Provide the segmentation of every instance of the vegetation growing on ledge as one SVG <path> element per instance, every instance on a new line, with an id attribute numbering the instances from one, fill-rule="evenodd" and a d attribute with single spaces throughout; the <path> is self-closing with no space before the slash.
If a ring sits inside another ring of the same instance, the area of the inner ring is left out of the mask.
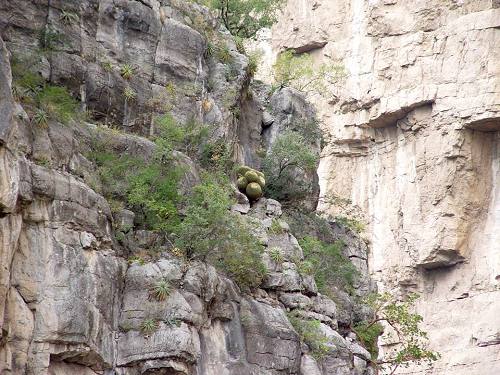
<path id="1" fill-rule="evenodd" d="M 343 216 L 338 216 L 336 217 L 335 218 L 335 222 L 347 228 L 348 228 L 357 233 L 362 233 L 365 229 L 365 225 L 361 221 Z"/>
<path id="2" fill-rule="evenodd" d="M 319 320 L 306 320 L 297 315 L 292 312 L 287 315 L 290 322 L 299 336 L 300 340 L 308 346 L 314 359 L 320 360 L 330 353 L 331 350 L 328 344 L 329 341 L 327 336 L 321 331 L 320 322 Z"/>
<path id="3" fill-rule="evenodd" d="M 311 236 L 307 236 L 298 241 L 304 251 L 304 262 L 307 264 L 301 269 L 314 276 L 319 291 L 324 294 L 331 295 L 332 288 L 339 287 L 348 291 L 353 289 L 354 283 L 358 276 L 358 272 L 349 259 L 341 252 L 344 245 L 340 240 L 329 244 L 321 241 Z"/>
<path id="4" fill-rule="evenodd" d="M 240 286 L 249 287 L 255 287 L 259 285 L 266 272 L 261 256 L 263 248 L 256 237 L 252 234 L 249 225 L 238 214 L 228 211 L 229 207 L 234 203 L 228 181 L 224 177 L 211 174 L 204 177 L 203 183 L 195 188 L 193 194 L 188 203 L 184 219 L 176 231 L 177 239 L 176 243 L 178 247 L 185 249 L 187 257 L 191 259 L 200 259 L 213 264 L 219 269 L 235 280 Z"/>
<path id="5" fill-rule="evenodd" d="M 101 191 L 109 200 L 122 201 L 136 213 L 136 218 L 148 229 L 157 231 L 175 245 L 182 255 L 191 260 L 200 259 L 211 263 L 221 271 L 231 277 L 242 287 L 255 287 L 259 285 L 266 271 L 261 259 L 263 248 L 253 234 L 249 225 L 240 215 L 230 212 L 231 205 L 235 203 L 229 181 L 225 175 L 228 165 L 228 159 L 216 151 L 219 144 L 205 140 L 206 128 L 192 123 L 178 125 L 169 114 L 158 120 L 159 135 L 155 139 L 156 147 L 153 157 L 146 162 L 141 158 L 115 154 L 105 142 L 97 142 L 89 157 L 97 166 L 102 186 Z M 192 194 L 182 197 L 178 196 L 178 186 L 183 170 L 177 166 L 172 151 L 180 149 L 204 160 L 208 170 L 203 175 L 202 183 L 194 188 Z M 164 294 L 158 285 L 154 292 L 157 299 L 163 298 Z M 182 214 L 178 211 L 181 204 L 184 208 Z M 204 141 L 205 149 L 200 145 Z M 209 146 L 211 152 L 206 151 Z"/>
<path id="6" fill-rule="evenodd" d="M 219 18 L 232 35 L 244 38 L 253 38 L 260 29 L 272 26 L 277 20 L 277 15 L 280 8 L 284 3 L 284 0 L 195 0 L 198 2 L 208 6 L 216 11 Z"/>
<path id="7" fill-rule="evenodd" d="M 302 178 L 298 178 L 306 174 L 314 172 L 318 161 L 318 156 L 312 150 L 310 146 L 298 132 L 288 131 L 278 136 L 278 137 L 267 154 L 263 162 L 263 169 L 267 178 L 266 195 L 271 198 L 282 201 L 291 202 L 300 200 L 306 197 L 311 193 L 312 185 L 312 181 Z"/>
<path id="8" fill-rule="evenodd" d="M 344 75 L 344 71 L 341 66 L 330 64 L 322 64 L 316 67 L 313 63 L 312 56 L 306 53 L 300 54 L 296 54 L 294 50 L 288 50 L 281 53 L 278 57 L 273 67 L 274 71 L 274 88 L 287 87 L 292 87 L 299 91 L 306 93 L 314 93 L 324 96 L 328 96 L 330 92 L 329 86 L 339 81 Z"/>
<path id="9" fill-rule="evenodd" d="M 399 300 L 389 293 L 382 294 L 372 294 L 365 299 L 365 303 L 373 309 L 374 313 L 373 318 L 369 321 L 364 321 L 353 327 L 353 331 L 357 334 L 359 338 L 372 355 L 372 364 L 378 369 L 386 371 L 393 375 L 399 367 L 408 367 L 413 364 L 431 363 L 439 358 L 439 353 L 429 350 L 427 343 L 427 333 L 419 327 L 423 317 L 413 312 L 415 301 L 419 298 L 418 294 L 411 294 L 403 301 Z M 383 331 L 382 323 L 389 327 L 390 335 L 396 335 L 391 339 L 398 342 L 397 347 L 390 352 L 386 354 L 384 358 L 378 360 L 377 338 Z"/>
<path id="10" fill-rule="evenodd" d="M 12 88 L 14 97 L 23 103 L 34 124 L 41 126 L 47 126 L 49 120 L 57 121 L 61 123 L 66 124 L 73 120 L 77 121 L 84 118 L 84 114 L 79 111 L 79 104 L 77 100 L 71 96 L 65 87 L 48 84 L 40 74 L 31 71 L 26 67 L 34 64 L 33 59 L 22 60 L 17 58 L 13 58 L 11 66 L 12 70 L 13 82 Z"/>

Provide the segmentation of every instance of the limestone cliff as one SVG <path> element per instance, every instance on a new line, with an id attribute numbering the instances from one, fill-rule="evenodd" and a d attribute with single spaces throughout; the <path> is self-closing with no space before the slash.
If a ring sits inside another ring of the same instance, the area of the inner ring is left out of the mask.
<path id="1" fill-rule="evenodd" d="M 499 352 L 500 338 L 500 194 L 500 4 L 494 0 L 425 0 L 417 1 L 395 0 L 290 0 L 283 16 L 273 30 L 271 38 L 274 53 L 290 48 L 309 53 L 319 62 L 333 62 L 344 67 L 346 75 L 332 90 L 332 96 L 314 99 L 329 138 L 319 169 L 321 192 L 320 209 L 329 214 L 355 216 L 368 223 L 367 236 L 370 242 L 370 271 L 382 290 L 397 290 L 403 295 L 411 291 L 420 293 L 419 311 L 423 316 L 432 346 L 443 356 L 432 368 L 401 370 L 413 374 L 498 374 L 500 370 Z M 383 345 L 390 348 L 393 343 L 386 340 Z"/>
<path id="2" fill-rule="evenodd" d="M 130 0 L 89 0 L 77 2 L 52 0 L 44 1 L 0 1 L 0 185 L 0 373 L 17 375 L 114 374 L 214 375 L 251 374 L 346 374 L 361 375 L 373 373 L 368 366 L 370 355 L 347 328 L 366 313 L 345 292 L 337 303 L 318 292 L 314 278 L 298 271 L 303 251 L 284 220 L 279 202 L 265 198 L 251 205 L 243 195 L 232 209 L 254 225 L 255 233 L 265 249 L 263 259 L 269 271 L 259 289 L 243 290 L 209 264 L 187 260 L 159 242 L 155 232 L 136 225 L 132 210 L 112 207 L 100 192 L 93 179 L 96 167 L 86 156 L 92 143 L 105 137 L 107 147 L 115 153 L 139 156 L 147 163 L 156 145 L 145 136 L 155 134 L 154 116 L 170 111 L 180 122 L 191 118 L 213 125 L 211 137 L 233 146 L 233 159 L 259 167 L 261 154 L 294 119 L 314 117 L 314 109 L 294 90 L 280 90 L 272 95 L 250 84 L 246 57 L 238 51 L 234 41 L 205 8 L 184 1 Z M 87 113 L 86 121 L 64 123 L 48 117 L 37 121 L 18 98 L 24 94 L 12 85 L 11 65 L 18 58 L 16 70 L 39 72 L 47 82 L 67 88 Z M 291 311 L 318 322 L 329 353 L 319 361 L 301 340 L 285 314 Z M 345 239 L 346 251 L 363 275 L 358 286 L 358 296 L 371 289 L 366 277 L 367 246 L 354 232 L 335 226 L 335 237 Z M 183 165 L 182 194 L 186 194 L 199 181 L 198 166 L 187 156 L 174 151 L 177 161 Z M 166 279 L 171 287 L 168 299 L 151 299 L 151 287 Z M 216 59 L 213 48 L 208 46 L 207 35 L 215 37 L 223 54 Z M 278 262 L 269 257 L 271 249 L 279 249 L 283 261 Z M 148 319 L 155 325 L 155 332 L 142 329 Z M 270 229 L 277 222 L 280 231 Z"/>

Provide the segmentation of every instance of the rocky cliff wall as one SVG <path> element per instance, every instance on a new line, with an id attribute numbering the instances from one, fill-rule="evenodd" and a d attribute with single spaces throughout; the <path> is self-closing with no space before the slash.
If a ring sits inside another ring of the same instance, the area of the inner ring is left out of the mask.
<path id="1" fill-rule="evenodd" d="M 418 308 L 424 319 L 432 347 L 442 353 L 442 358 L 431 368 L 400 370 L 411 374 L 497 374 L 500 370 L 499 346 L 500 244 L 498 236 L 500 203 L 498 199 L 500 134 L 500 4 L 495 0 L 473 1 L 338 0 L 322 1 L 290 0 L 283 16 L 273 30 L 271 38 L 275 53 L 288 47 L 310 53 L 317 62 L 333 62 L 344 67 L 346 75 L 332 90 L 333 95 L 314 99 L 329 138 L 319 169 L 321 192 L 320 209 L 333 216 L 344 215 L 353 216 L 365 221 L 370 242 L 370 271 L 382 290 L 400 291 L 401 295 L 414 290 L 422 295 Z M 386 339 L 382 344 L 389 350 L 393 343 Z"/>
<path id="2" fill-rule="evenodd" d="M 282 90 L 273 97 L 244 95 L 249 88 L 245 57 L 237 51 L 234 42 L 205 9 L 189 3 L 164 1 L 94 1 L 70 2 L 52 0 L 47 2 L 0 2 L 1 31 L 0 46 L 0 373 L 19 375 L 115 374 L 212 375 L 344 374 L 363 375 L 373 373 L 368 367 L 369 355 L 346 328 L 366 313 L 347 296 L 338 304 L 318 292 L 313 277 L 299 273 L 298 263 L 303 257 L 302 250 L 284 220 L 279 202 L 263 199 L 251 206 L 244 198 L 232 209 L 254 225 L 256 235 L 266 249 L 263 258 L 269 272 L 259 289 L 244 291 L 213 267 L 203 262 L 189 262 L 158 244 L 155 232 L 135 226 L 133 211 L 112 208 L 92 182 L 96 167 L 86 156 L 91 143 L 105 137 L 109 151 L 141 157 L 147 162 L 156 145 L 144 136 L 154 132 L 153 116 L 169 111 L 181 121 L 192 117 L 214 126 L 214 136 L 234 145 L 234 159 L 258 166 L 258 147 L 272 144 L 272 137 L 261 138 L 263 125 L 271 135 L 288 126 L 294 118 L 314 115 L 314 110 L 295 92 Z M 13 95 L 10 61 L 19 56 L 34 58 L 25 68 L 42 74 L 52 84 L 65 85 L 80 102 L 81 108 L 91 110 L 88 120 L 63 124 L 51 119 L 39 125 Z M 286 313 L 291 311 L 318 322 L 330 354 L 317 361 L 288 320 Z M 347 255 L 354 257 L 359 270 L 366 276 L 367 246 L 356 234 L 339 227 L 335 237 L 345 239 Z M 200 29 L 227 44 L 230 62 L 222 62 L 207 54 L 206 34 L 200 34 Z M 186 169 L 181 188 L 189 189 L 199 181 L 198 168 L 186 155 L 174 153 Z M 153 286 L 166 279 L 171 287 L 168 298 L 159 301 L 151 296 Z M 136 92 L 135 100 L 125 100 L 123 94 L 127 86 Z M 284 261 L 272 261 L 269 251 L 278 248 Z M 133 76 L 125 78 L 122 69 L 125 64 L 133 65 Z M 146 333 L 142 326 L 150 318 L 156 329 Z M 279 233 L 270 229 L 274 221 L 280 224 Z M 169 93 L 169 97 L 155 97 L 155 92 Z M 360 285 L 360 295 L 370 289 Z M 263 109 L 270 102 L 268 113 Z"/>

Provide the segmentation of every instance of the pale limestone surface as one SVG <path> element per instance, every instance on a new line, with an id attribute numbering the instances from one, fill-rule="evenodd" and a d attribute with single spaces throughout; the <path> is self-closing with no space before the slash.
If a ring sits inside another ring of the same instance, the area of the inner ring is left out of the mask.
<path id="1" fill-rule="evenodd" d="M 498 374 L 500 370 L 500 192 L 500 3 L 490 0 L 416 0 L 324 0 L 320 1 L 290 0 L 279 23 L 272 29 L 273 54 L 285 48 L 309 50 L 316 62 L 333 62 L 344 66 L 346 75 L 327 98 L 313 98 L 328 136 L 319 169 L 321 190 L 320 207 L 326 214 L 355 216 L 367 223 L 366 237 L 370 240 L 370 271 L 382 290 L 415 291 L 422 294 L 417 310 L 423 315 L 432 347 L 443 355 L 434 367 L 405 370 L 413 374 Z"/>

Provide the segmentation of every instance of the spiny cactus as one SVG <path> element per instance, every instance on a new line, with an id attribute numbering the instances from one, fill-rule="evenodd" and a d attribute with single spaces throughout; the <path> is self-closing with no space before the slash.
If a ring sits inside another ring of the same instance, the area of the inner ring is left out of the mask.
<path id="1" fill-rule="evenodd" d="M 237 181 L 237 186 L 239 190 L 245 190 L 248 184 L 248 180 L 244 177 L 239 177 Z"/>
<path id="2" fill-rule="evenodd" d="M 245 173 L 245 177 L 248 181 L 249 183 L 252 182 L 258 182 L 259 178 L 259 175 L 254 170 L 250 170 Z"/>
<path id="3" fill-rule="evenodd" d="M 246 190 L 245 189 L 246 194 L 250 199 L 255 200 L 261 197 L 262 195 L 262 190 L 261 186 L 257 183 L 256 182 L 252 182 L 247 185 Z"/>
<path id="4" fill-rule="evenodd" d="M 253 169 L 247 166 L 240 166 L 237 170 L 238 177 L 237 184 L 238 189 L 244 193 L 249 199 L 254 200 L 259 199 L 262 195 L 262 190 L 265 186 L 265 177 L 263 173 L 259 171 Z"/>

